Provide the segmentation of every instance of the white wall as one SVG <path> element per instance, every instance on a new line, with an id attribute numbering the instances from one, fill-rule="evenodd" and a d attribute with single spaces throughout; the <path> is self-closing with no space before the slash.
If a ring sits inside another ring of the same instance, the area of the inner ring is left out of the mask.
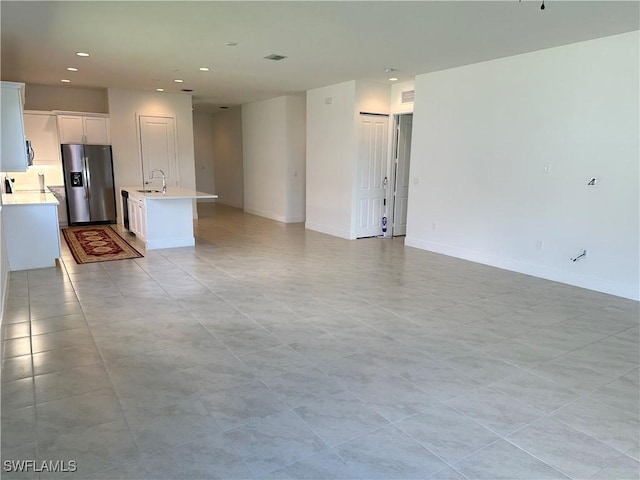
<path id="1" fill-rule="evenodd" d="M 142 163 L 138 136 L 137 115 L 156 115 L 175 116 L 176 122 L 178 167 L 179 171 L 180 186 L 190 189 L 196 189 L 195 176 L 193 121 L 191 99 L 190 95 L 180 94 L 133 91 L 117 89 L 108 89 L 111 138 L 114 164 L 114 174 L 116 190 L 122 186 L 130 186 L 143 185 L 142 172 Z M 121 220 L 121 199 L 116 199 L 119 217 Z"/>
<path id="2" fill-rule="evenodd" d="M 351 81 L 307 91 L 307 185 L 306 228 L 336 236 L 349 239 L 356 239 L 356 175 L 358 151 L 358 135 L 360 124 L 360 112 L 388 114 L 390 103 L 390 88 L 388 84 L 368 81 Z"/>
<path id="3" fill-rule="evenodd" d="M 59 110 L 99 113 L 108 113 L 108 104 L 107 89 L 69 87 L 69 86 L 60 87 L 44 85 L 27 84 L 25 88 L 25 110 L 40 110 L 44 111 Z"/>
<path id="4" fill-rule="evenodd" d="M 639 206 L 638 31 L 415 77 L 416 83 L 407 237 L 406 244 L 412 246 L 630 298 L 639 298 Z M 575 263 L 568 260 L 587 248 L 588 257 Z M 587 187 L 590 177 L 598 177 L 597 187 Z"/>
<path id="5" fill-rule="evenodd" d="M 391 89 L 390 108 L 392 114 L 413 113 L 414 102 L 402 103 L 402 92 L 415 90 L 415 81 L 411 81 L 401 82 L 392 84 Z"/>
<path id="6" fill-rule="evenodd" d="M 64 185 L 64 177 L 61 163 L 58 165 L 35 165 L 27 168 L 27 172 L 10 172 L 9 177 L 15 179 L 14 186 L 15 189 L 20 190 L 39 189 L 39 177 L 38 175 L 41 171 L 45 177 L 45 186 L 59 186 Z"/>
<path id="7" fill-rule="evenodd" d="M 213 114 L 205 112 L 193 112 L 193 119 L 194 143 L 194 149 L 196 180 L 196 190 L 208 193 L 215 193 L 214 168 L 214 153 L 213 126 Z M 198 202 L 209 202 L 214 201 L 213 199 L 203 199 Z"/>
<path id="8" fill-rule="evenodd" d="M 300 215 L 304 208 L 304 194 L 300 195 L 299 183 L 304 184 L 304 171 L 300 171 L 304 150 L 299 147 L 304 144 L 304 129 L 298 126 L 305 123 L 304 97 L 296 96 L 284 96 L 264 101 L 252 103 L 242 106 L 242 126 L 244 189 L 244 208 L 246 212 L 262 216 L 283 222 L 304 222 L 304 215 Z"/>
<path id="9" fill-rule="evenodd" d="M 370 81 L 361 81 L 356 81 L 355 100 L 356 116 L 361 112 L 383 114 L 389 114 L 390 110 L 390 84 Z"/>
<path id="10" fill-rule="evenodd" d="M 351 238 L 352 188 L 355 176 L 355 160 L 357 153 L 357 132 L 354 126 L 355 97 L 356 81 L 351 81 L 307 91 L 307 99 L 306 200 L 306 228 L 344 238 Z"/>
<path id="11" fill-rule="evenodd" d="M 244 201 L 243 173 L 242 128 L 242 108 L 232 108 L 213 115 L 212 133 L 214 153 L 213 152 L 215 185 L 215 192 L 219 197 L 215 202 L 243 209 Z"/>

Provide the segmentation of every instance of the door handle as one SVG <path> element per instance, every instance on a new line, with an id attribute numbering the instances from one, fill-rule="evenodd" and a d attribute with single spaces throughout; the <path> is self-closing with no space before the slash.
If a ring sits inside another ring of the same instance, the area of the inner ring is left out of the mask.
<path id="1" fill-rule="evenodd" d="M 88 161 L 87 157 L 83 157 L 83 162 L 85 181 L 85 199 L 89 199 L 90 195 L 90 175 L 88 167 Z"/>

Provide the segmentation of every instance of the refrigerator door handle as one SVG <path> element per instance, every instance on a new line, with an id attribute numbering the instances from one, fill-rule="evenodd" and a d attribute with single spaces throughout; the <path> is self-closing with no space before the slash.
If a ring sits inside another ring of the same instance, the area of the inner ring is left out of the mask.
<path id="1" fill-rule="evenodd" d="M 85 199 L 89 199 L 90 195 L 90 175 L 88 167 L 88 161 L 87 157 L 83 157 L 83 167 L 85 179 Z"/>

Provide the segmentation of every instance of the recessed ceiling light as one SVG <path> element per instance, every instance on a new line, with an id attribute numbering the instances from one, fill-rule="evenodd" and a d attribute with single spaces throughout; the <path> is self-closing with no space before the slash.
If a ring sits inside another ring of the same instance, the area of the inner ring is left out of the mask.
<path id="1" fill-rule="evenodd" d="M 210 71 L 211 70 L 207 67 L 199 67 L 199 71 L 206 72 Z"/>
<path id="2" fill-rule="evenodd" d="M 68 79 L 61 79 L 61 82 L 65 83 L 69 83 L 72 81 Z"/>
<path id="3" fill-rule="evenodd" d="M 396 77 L 391 77 L 387 80 L 392 81 L 398 81 L 398 78 Z"/>
<path id="4" fill-rule="evenodd" d="M 239 45 L 235 42 L 226 42 L 225 45 L 228 46 L 236 46 Z"/>
<path id="5" fill-rule="evenodd" d="M 185 82 L 181 79 L 175 79 L 174 82 L 177 83 L 182 83 Z"/>
<path id="6" fill-rule="evenodd" d="M 76 52 L 76 55 L 82 57 L 88 57 L 90 56 L 89 53 L 83 52 Z"/>
<path id="7" fill-rule="evenodd" d="M 156 88 L 156 91 L 159 92 L 164 92 L 164 89 L 162 88 Z"/>
<path id="8" fill-rule="evenodd" d="M 77 72 L 78 70 L 78 68 L 72 67 L 67 67 L 67 70 L 71 72 Z"/>

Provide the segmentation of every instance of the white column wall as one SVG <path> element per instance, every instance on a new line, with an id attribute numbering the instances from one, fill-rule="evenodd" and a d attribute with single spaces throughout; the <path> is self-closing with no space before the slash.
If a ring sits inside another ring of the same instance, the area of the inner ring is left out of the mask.
<path id="1" fill-rule="evenodd" d="M 355 161 L 357 153 L 357 132 L 354 123 L 356 81 L 351 81 L 307 91 L 306 206 L 306 228 L 312 230 L 348 239 L 352 237 L 352 195 L 355 176 Z"/>
<path id="2" fill-rule="evenodd" d="M 304 108 L 300 108 L 298 104 L 304 105 L 303 97 L 283 96 L 268 100 L 242 105 L 244 196 L 244 208 L 246 212 L 262 216 L 283 222 L 299 222 L 305 219 L 298 214 L 303 209 L 304 197 L 299 188 L 296 195 L 291 194 L 294 184 L 301 181 L 300 157 L 301 147 L 304 143 L 304 128 L 300 129 L 299 124 L 304 125 Z"/>
<path id="3" fill-rule="evenodd" d="M 634 299 L 639 298 L 639 171 L 638 70 L 639 38 L 638 31 L 418 76 L 416 80 L 407 239 L 408 245 Z M 569 259 L 586 249 L 588 257 L 575 263 Z M 598 179 L 595 187 L 586 186 L 591 176 Z"/>

